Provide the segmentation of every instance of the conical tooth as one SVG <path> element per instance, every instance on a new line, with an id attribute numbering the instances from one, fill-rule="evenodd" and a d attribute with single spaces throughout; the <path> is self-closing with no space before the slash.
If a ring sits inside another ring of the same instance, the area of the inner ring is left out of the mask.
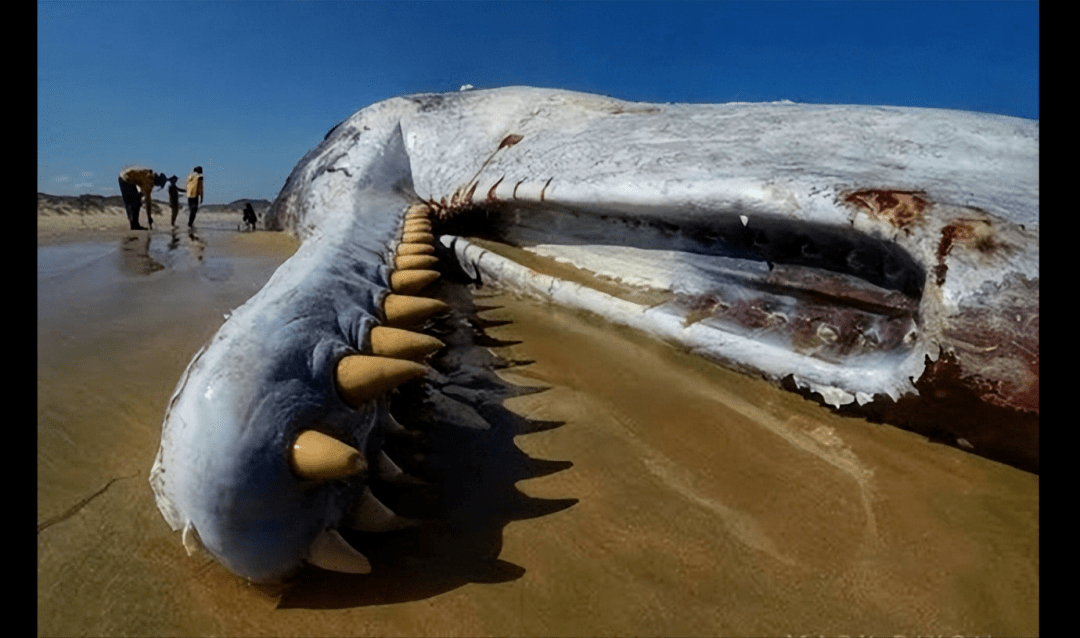
<path id="1" fill-rule="evenodd" d="M 401 255 L 400 253 L 396 256 L 394 265 L 397 270 L 408 270 L 429 269 L 438 264 L 439 259 L 433 255 Z"/>
<path id="2" fill-rule="evenodd" d="M 200 539 L 196 529 L 192 523 L 188 521 L 185 526 L 182 535 L 182 542 L 189 557 L 198 553 L 203 553 L 206 551 Z M 380 472 L 387 471 L 381 466 L 382 461 L 380 459 Z"/>
<path id="3" fill-rule="evenodd" d="M 410 380 L 425 375 L 427 371 L 426 366 L 413 362 L 395 358 L 361 355 L 350 355 L 342 358 L 337 367 L 336 381 L 338 390 L 344 400 L 352 406 L 357 407 Z"/>
<path id="4" fill-rule="evenodd" d="M 440 276 L 439 271 L 427 270 L 398 270 L 390 274 L 390 287 L 395 293 L 409 295 L 420 292 L 423 288 L 437 280 Z"/>
<path id="5" fill-rule="evenodd" d="M 447 312 L 450 308 L 445 302 L 436 299 L 390 294 L 385 297 L 383 304 L 383 310 L 387 323 L 396 326 L 405 326 L 417 323 L 435 315 Z"/>
<path id="6" fill-rule="evenodd" d="M 410 331 L 387 327 L 377 326 L 372 329 L 370 335 L 373 354 L 377 356 L 390 357 L 413 360 L 419 360 L 439 350 L 445 345 L 442 341 L 430 336 Z"/>
<path id="7" fill-rule="evenodd" d="M 309 480 L 331 480 L 353 475 L 366 469 L 366 462 L 358 450 L 332 437 L 314 430 L 306 430 L 299 435 L 294 443 L 290 457 L 293 470 L 299 477 Z"/>
<path id="8" fill-rule="evenodd" d="M 403 226 L 403 232 L 432 232 L 432 226 L 431 222 L 425 219 L 412 219 L 405 222 Z"/>
<path id="9" fill-rule="evenodd" d="M 401 243 L 423 243 L 432 244 L 434 241 L 434 235 L 427 232 L 407 232 L 402 234 Z"/>
<path id="10" fill-rule="evenodd" d="M 389 532 L 416 526 L 416 522 L 397 515 L 377 499 L 368 487 L 365 487 L 363 494 L 347 518 L 343 523 L 353 529 L 370 532 Z"/>
<path id="11" fill-rule="evenodd" d="M 424 484 L 424 481 L 407 474 L 384 452 L 380 451 L 376 459 L 375 472 L 378 477 L 383 480 L 391 483 L 402 484 Z"/>
<path id="12" fill-rule="evenodd" d="M 360 574 L 366 574 L 371 572 L 371 566 L 367 558 L 358 552 L 333 529 L 325 529 L 316 538 L 310 547 L 307 561 L 312 564 L 324 569 L 337 572 Z"/>
<path id="13" fill-rule="evenodd" d="M 435 247 L 429 243 L 400 243 L 397 248 L 396 254 L 399 256 L 404 255 L 431 255 L 435 253 Z"/>
<path id="14" fill-rule="evenodd" d="M 384 432 L 387 437 L 393 437 L 401 441 L 405 441 L 413 443 L 419 443 L 424 436 L 419 432 L 412 431 L 407 429 L 394 419 L 388 413 L 389 420 L 384 423 Z"/>
<path id="15" fill-rule="evenodd" d="M 422 216 L 427 217 L 430 213 L 430 208 L 427 204 L 415 203 L 409 206 L 405 212 L 405 216 L 407 219 L 411 216 Z"/>
<path id="16" fill-rule="evenodd" d="M 409 431 L 395 419 L 389 412 L 385 413 L 384 430 L 388 434 L 400 434 L 409 433 Z"/>

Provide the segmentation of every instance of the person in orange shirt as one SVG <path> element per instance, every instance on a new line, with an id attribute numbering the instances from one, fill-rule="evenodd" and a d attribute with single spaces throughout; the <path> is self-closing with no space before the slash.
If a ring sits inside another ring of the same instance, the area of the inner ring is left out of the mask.
<path id="1" fill-rule="evenodd" d="M 189 228 L 193 226 L 199 204 L 203 202 L 204 192 L 203 170 L 201 166 L 196 166 L 187 178 L 187 184 L 186 189 L 188 197 L 189 213 Z"/>
<path id="2" fill-rule="evenodd" d="M 141 204 L 145 203 L 147 214 L 148 225 L 152 230 L 151 204 L 151 193 L 154 187 L 160 188 L 166 184 L 166 177 L 164 173 L 154 173 L 152 169 L 144 166 L 133 165 L 123 168 L 119 175 L 119 186 L 129 221 L 131 230 L 143 230 L 147 229 L 140 226 L 138 220 Z"/>

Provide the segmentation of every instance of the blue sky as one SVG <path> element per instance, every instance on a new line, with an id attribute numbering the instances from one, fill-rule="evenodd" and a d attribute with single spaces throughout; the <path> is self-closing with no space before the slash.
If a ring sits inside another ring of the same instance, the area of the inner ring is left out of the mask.
<path id="1" fill-rule="evenodd" d="M 274 199 L 295 164 L 338 122 L 378 100 L 411 93 L 453 91 L 467 83 L 479 88 L 526 85 L 594 92 L 632 101 L 721 103 L 787 100 L 812 103 L 897 105 L 971 110 L 1038 119 L 1038 2 L 902 2 L 756 1 L 736 2 L 331 2 L 148 0 L 119 2 L 38 0 L 38 191 L 57 195 L 118 194 L 116 175 L 125 164 L 140 163 L 182 178 L 198 163 L 206 170 L 206 204 L 227 203 L 242 198 Z"/>

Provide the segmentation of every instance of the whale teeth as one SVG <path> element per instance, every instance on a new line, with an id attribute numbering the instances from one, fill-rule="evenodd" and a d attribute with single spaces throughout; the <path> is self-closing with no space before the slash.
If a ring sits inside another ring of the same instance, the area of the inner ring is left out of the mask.
<path id="1" fill-rule="evenodd" d="M 445 344 L 441 341 L 433 337 L 411 331 L 381 326 L 377 326 L 371 330 L 370 335 L 373 355 L 378 356 L 412 360 L 420 360 L 442 348 Z"/>
<path id="2" fill-rule="evenodd" d="M 204 553 L 205 549 L 203 545 L 196 529 L 193 524 L 189 521 L 185 526 L 182 533 L 182 542 L 188 556 Z M 381 468 L 379 470 L 385 472 L 385 469 Z"/>
<path id="3" fill-rule="evenodd" d="M 421 243 L 432 244 L 434 241 L 434 234 L 427 232 L 406 232 L 402 234 L 401 243 Z"/>
<path id="4" fill-rule="evenodd" d="M 417 323 L 438 314 L 444 313 L 449 310 L 449 306 L 441 300 L 426 298 L 393 294 L 388 294 L 385 299 L 383 305 L 383 310 L 387 323 L 399 327 L 403 327 Z"/>
<path id="5" fill-rule="evenodd" d="M 356 505 L 343 522 L 347 526 L 358 531 L 375 532 L 389 532 L 417 526 L 415 521 L 399 516 L 378 500 L 367 486 Z"/>
<path id="6" fill-rule="evenodd" d="M 413 219 L 405 222 L 403 228 L 403 232 L 424 232 L 428 233 L 432 232 L 432 226 L 431 222 L 425 219 Z"/>
<path id="7" fill-rule="evenodd" d="M 339 393 L 348 404 L 355 408 L 412 379 L 423 376 L 428 372 L 426 366 L 410 361 L 394 358 L 363 355 L 348 355 L 340 360 L 337 367 L 336 382 Z"/>
<path id="8" fill-rule="evenodd" d="M 432 244 L 418 243 L 402 243 L 398 245 L 397 252 L 397 256 L 410 255 L 433 255 L 435 252 L 435 248 Z"/>
<path id="9" fill-rule="evenodd" d="M 298 436 L 293 446 L 290 458 L 293 471 L 301 478 L 309 480 L 331 480 L 353 475 L 366 469 L 366 462 L 358 450 L 332 437 L 314 430 L 305 430 Z"/>
<path id="10" fill-rule="evenodd" d="M 419 292 L 428 285 L 439 279 L 440 275 L 439 271 L 427 270 L 401 270 L 393 272 L 390 276 L 390 286 L 393 291 L 400 294 L 409 295 Z"/>
<path id="11" fill-rule="evenodd" d="M 394 264 L 396 269 L 403 270 L 429 269 L 439 263 L 438 257 L 431 255 L 402 255 L 399 251 Z"/>
<path id="12" fill-rule="evenodd" d="M 418 218 L 427 218 L 430 213 L 430 208 L 427 204 L 417 203 L 411 205 L 407 208 L 404 216 L 405 219 Z"/>
<path id="13" fill-rule="evenodd" d="M 367 558 L 355 550 L 335 529 L 325 529 L 313 542 L 309 549 L 308 562 L 323 569 L 337 572 L 359 574 L 367 574 L 371 572 L 371 566 Z"/>
<path id="14" fill-rule="evenodd" d="M 424 484 L 425 482 L 404 472 L 384 451 L 380 451 L 376 457 L 375 468 L 375 473 L 380 479 L 389 483 L 402 484 L 412 484 L 417 485 Z"/>
<path id="15" fill-rule="evenodd" d="M 405 434 L 410 432 L 402 425 L 388 412 L 385 413 L 383 427 L 386 434 Z"/>

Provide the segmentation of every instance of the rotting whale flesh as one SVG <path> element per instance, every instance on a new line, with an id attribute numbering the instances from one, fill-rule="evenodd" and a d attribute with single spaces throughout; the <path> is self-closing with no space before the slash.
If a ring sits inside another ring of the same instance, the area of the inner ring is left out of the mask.
<path id="1" fill-rule="evenodd" d="M 382 449 L 385 435 L 401 428 L 388 411 L 387 391 L 430 373 L 422 361 L 443 343 L 420 332 L 426 319 L 446 309 L 442 302 L 417 295 L 439 276 L 437 256 L 452 257 L 466 274 L 639 329 L 718 362 L 771 380 L 833 406 L 937 435 L 977 452 L 1037 471 L 1038 399 L 1038 122 L 1010 117 L 933 109 L 780 103 L 699 105 L 634 103 L 574 92 L 516 87 L 396 98 L 364 108 L 333 128 L 297 165 L 267 215 L 267 227 L 296 233 L 302 244 L 256 295 L 235 311 L 190 363 L 169 403 L 150 480 L 160 511 L 190 552 L 206 551 L 232 572 L 253 581 L 281 581 L 306 562 L 332 570 L 366 574 L 371 564 L 336 531 L 343 527 L 385 532 L 414 524 L 385 508 L 369 489 L 371 475 L 401 474 Z"/>

